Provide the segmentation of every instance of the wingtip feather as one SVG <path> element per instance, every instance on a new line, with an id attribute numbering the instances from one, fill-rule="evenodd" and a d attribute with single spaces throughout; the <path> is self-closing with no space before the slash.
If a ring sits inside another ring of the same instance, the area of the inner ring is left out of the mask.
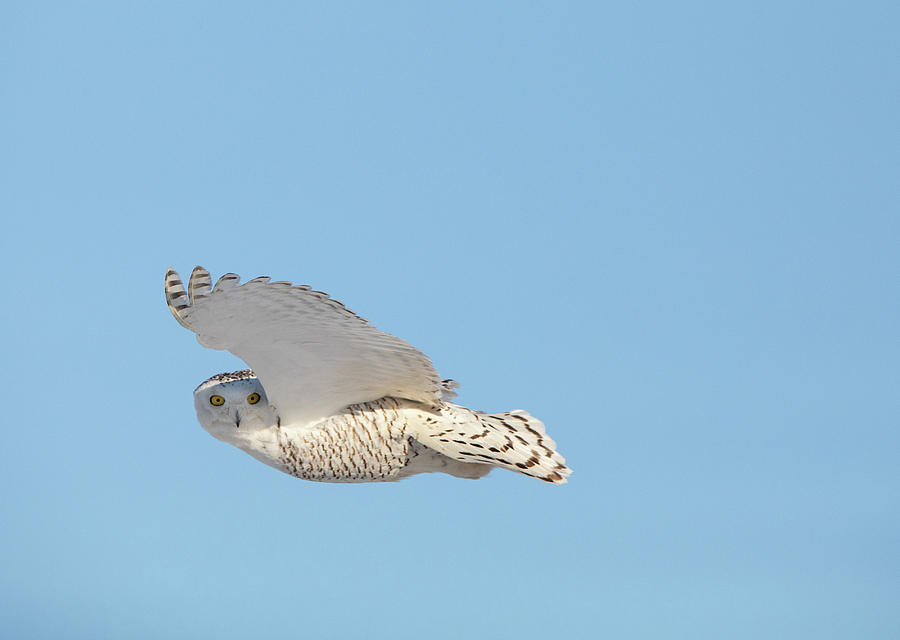
<path id="1" fill-rule="evenodd" d="M 190 277 L 188 287 L 188 298 L 191 305 L 195 304 L 196 301 L 209 295 L 211 291 L 211 277 L 208 271 L 201 266 L 197 265 L 193 270 Z"/>
<path id="2" fill-rule="evenodd" d="M 164 281 L 164 291 L 167 303 L 171 313 L 179 323 L 188 328 L 182 316 L 182 312 L 189 307 L 189 300 L 183 284 L 179 275 L 171 266 L 166 273 Z"/>
<path id="3" fill-rule="evenodd" d="M 213 293 L 219 292 L 234 288 L 240 284 L 240 276 L 233 273 L 226 273 L 219 278 L 213 288 Z"/>

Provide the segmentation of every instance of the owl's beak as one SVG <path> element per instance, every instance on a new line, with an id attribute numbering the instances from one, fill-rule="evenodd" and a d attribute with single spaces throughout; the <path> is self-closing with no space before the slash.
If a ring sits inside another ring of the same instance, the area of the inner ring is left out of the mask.
<path id="1" fill-rule="evenodd" d="M 236 428 L 239 428 L 241 420 L 239 410 L 235 410 L 235 413 L 234 420 Z"/>

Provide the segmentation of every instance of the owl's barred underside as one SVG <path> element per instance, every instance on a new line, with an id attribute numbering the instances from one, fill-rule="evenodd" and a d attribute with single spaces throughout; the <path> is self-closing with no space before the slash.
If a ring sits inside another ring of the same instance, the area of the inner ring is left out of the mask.
<path id="1" fill-rule="evenodd" d="M 209 272 L 198 266 L 193 271 L 186 290 L 175 270 L 167 270 L 164 295 L 178 323 L 196 333 L 199 343 L 215 349 L 227 349 L 245 361 L 252 369 L 215 375 L 194 390 L 195 406 L 200 424 L 212 435 L 239 448 L 263 462 L 298 478 L 329 482 L 393 481 L 423 472 L 441 472 L 470 480 L 482 477 L 497 466 L 556 484 L 564 483 L 571 472 L 541 422 L 523 410 L 489 415 L 451 403 L 458 383 L 440 378 L 426 355 L 404 341 L 379 330 L 322 292 L 262 277 L 241 284 L 237 274 L 224 274 L 213 287 Z"/>

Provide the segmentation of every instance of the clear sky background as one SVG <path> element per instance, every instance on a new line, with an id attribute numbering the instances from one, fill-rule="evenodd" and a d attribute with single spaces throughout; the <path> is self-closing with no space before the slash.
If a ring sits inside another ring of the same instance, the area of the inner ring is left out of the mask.
<path id="1" fill-rule="evenodd" d="M 896 2 L 596 3 L 6 2 L 0 4 L 0 184 L 4 416 L 0 469 L 0 636 L 7 638 L 819 638 L 900 638 L 900 345 L 898 149 L 898 6 Z M 336 485 L 299 482 L 212 438 L 195 422 L 191 390 L 211 374 L 243 367 L 232 355 L 201 348 L 170 316 L 161 291 L 167 266 L 188 273 L 195 266 L 312 284 L 429 354 L 442 374 L 462 382 L 460 402 L 482 410 L 527 409 L 543 420 L 576 473 L 562 488 L 499 470 L 477 483 L 432 474 L 394 484 Z"/>

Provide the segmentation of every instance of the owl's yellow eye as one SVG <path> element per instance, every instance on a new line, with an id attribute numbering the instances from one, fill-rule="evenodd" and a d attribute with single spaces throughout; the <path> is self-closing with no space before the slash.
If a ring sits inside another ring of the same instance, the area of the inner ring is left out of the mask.
<path id="1" fill-rule="evenodd" d="M 210 403 L 215 406 L 220 406 L 224 404 L 225 400 L 222 396 L 218 395 L 212 395 L 210 398 Z"/>
<path id="2" fill-rule="evenodd" d="M 248 403 L 252 405 L 258 403 L 260 399 L 260 395 L 257 393 L 251 393 L 247 398 Z"/>

